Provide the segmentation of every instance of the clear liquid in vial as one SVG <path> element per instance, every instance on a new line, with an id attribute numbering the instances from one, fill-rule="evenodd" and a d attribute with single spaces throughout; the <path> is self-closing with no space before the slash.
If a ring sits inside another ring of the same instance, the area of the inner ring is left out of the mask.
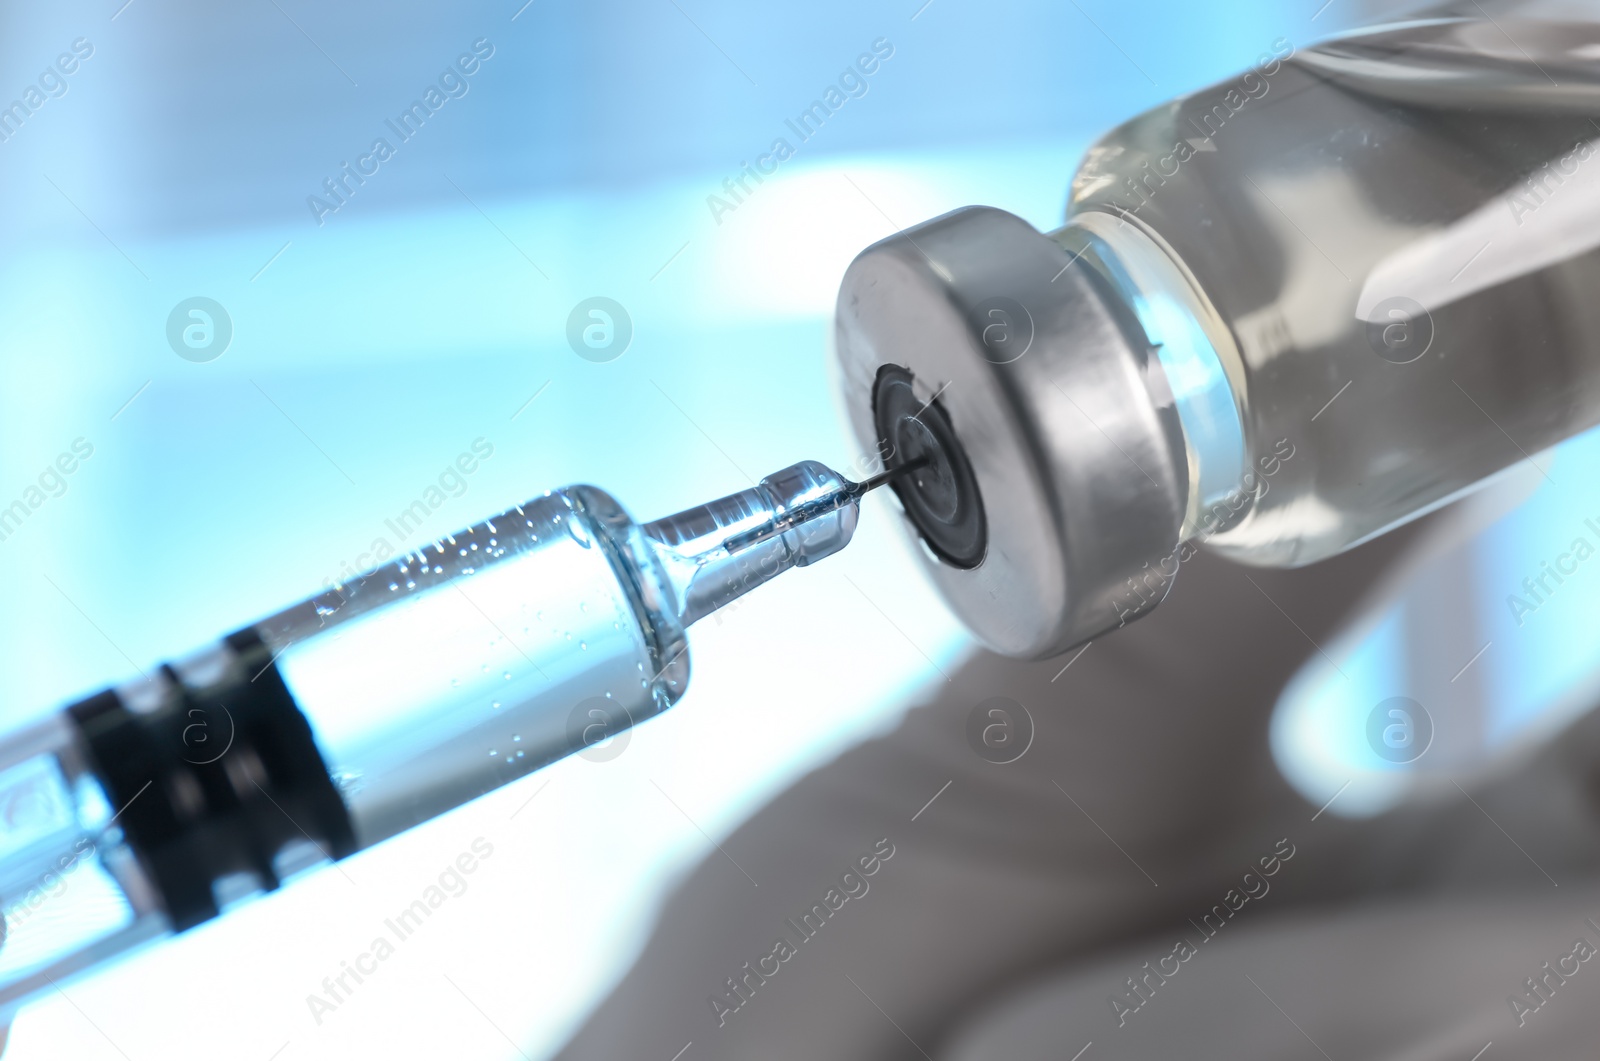
<path id="1" fill-rule="evenodd" d="M 1295 456 L 1275 462 L 1270 484 L 1243 516 L 1208 542 L 1247 563 L 1302 564 L 1326 557 L 1423 512 L 1600 420 L 1600 102 L 1600 25 L 1541 21 L 1501 13 L 1489 23 L 1474 11 L 1471 18 L 1418 20 L 1336 39 L 1151 111 L 1111 132 L 1091 149 L 1072 185 L 1068 230 L 1085 220 L 1112 243 L 1154 242 L 1176 261 L 1222 327 L 1211 329 L 1238 413 L 1246 463 L 1226 472 L 1235 482 L 1287 440 Z"/>

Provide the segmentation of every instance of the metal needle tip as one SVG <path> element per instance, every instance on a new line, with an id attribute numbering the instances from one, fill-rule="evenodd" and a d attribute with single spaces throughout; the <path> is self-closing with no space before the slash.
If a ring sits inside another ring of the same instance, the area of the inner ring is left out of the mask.
<path id="1" fill-rule="evenodd" d="M 848 492 L 855 497 L 859 497 L 884 484 L 909 472 L 917 470 L 929 464 L 929 458 L 924 456 L 894 468 L 888 469 L 859 483 L 852 484 Z"/>
<path id="2" fill-rule="evenodd" d="M 883 472 L 859 483 L 842 480 L 843 485 L 832 489 L 828 494 L 788 510 L 779 518 L 769 520 L 755 527 L 725 539 L 723 546 L 727 553 L 732 554 L 775 537 L 811 520 L 821 518 L 846 506 L 856 503 L 867 492 L 902 475 L 928 465 L 931 459 L 924 456 Z"/>

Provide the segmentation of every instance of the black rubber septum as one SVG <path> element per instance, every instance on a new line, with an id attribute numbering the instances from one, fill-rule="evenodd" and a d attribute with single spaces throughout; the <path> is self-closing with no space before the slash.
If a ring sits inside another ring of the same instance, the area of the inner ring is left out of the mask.
<path id="1" fill-rule="evenodd" d="M 926 544 L 939 559 L 960 569 L 976 568 L 985 556 L 987 541 L 986 519 L 976 479 L 947 413 L 936 398 L 928 402 L 915 396 L 911 371 L 897 365 L 880 367 L 873 387 L 872 400 L 876 433 L 887 451 L 886 471 L 920 460 L 926 462 L 917 470 L 892 480 L 890 484 Z"/>

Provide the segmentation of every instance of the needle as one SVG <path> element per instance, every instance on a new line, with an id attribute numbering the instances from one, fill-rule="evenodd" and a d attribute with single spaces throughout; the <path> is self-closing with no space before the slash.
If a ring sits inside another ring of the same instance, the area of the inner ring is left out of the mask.
<path id="1" fill-rule="evenodd" d="M 859 483 L 852 484 L 845 489 L 849 495 L 856 498 L 909 472 L 914 471 L 926 466 L 930 463 L 930 458 L 923 456 L 892 469 L 888 469 Z"/>
<path id="2" fill-rule="evenodd" d="M 849 482 L 825 495 L 785 513 L 780 517 L 726 539 L 723 544 L 728 553 L 732 554 L 780 535 L 800 525 L 857 502 L 867 492 L 906 473 L 919 469 L 929 463 L 929 457 L 920 457 L 895 468 L 887 470 L 860 483 Z"/>

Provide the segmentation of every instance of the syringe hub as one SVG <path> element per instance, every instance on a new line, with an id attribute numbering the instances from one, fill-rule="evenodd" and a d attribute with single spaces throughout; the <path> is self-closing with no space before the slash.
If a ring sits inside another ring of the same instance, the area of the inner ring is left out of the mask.
<path id="1" fill-rule="evenodd" d="M 835 553 L 849 543 L 856 527 L 860 497 L 867 491 L 910 468 L 895 468 L 863 483 L 854 483 L 818 461 L 802 461 L 763 478 L 756 486 L 645 525 L 645 534 L 658 545 L 664 567 L 679 592 L 678 619 L 687 626 L 789 568 L 806 566 Z"/>

